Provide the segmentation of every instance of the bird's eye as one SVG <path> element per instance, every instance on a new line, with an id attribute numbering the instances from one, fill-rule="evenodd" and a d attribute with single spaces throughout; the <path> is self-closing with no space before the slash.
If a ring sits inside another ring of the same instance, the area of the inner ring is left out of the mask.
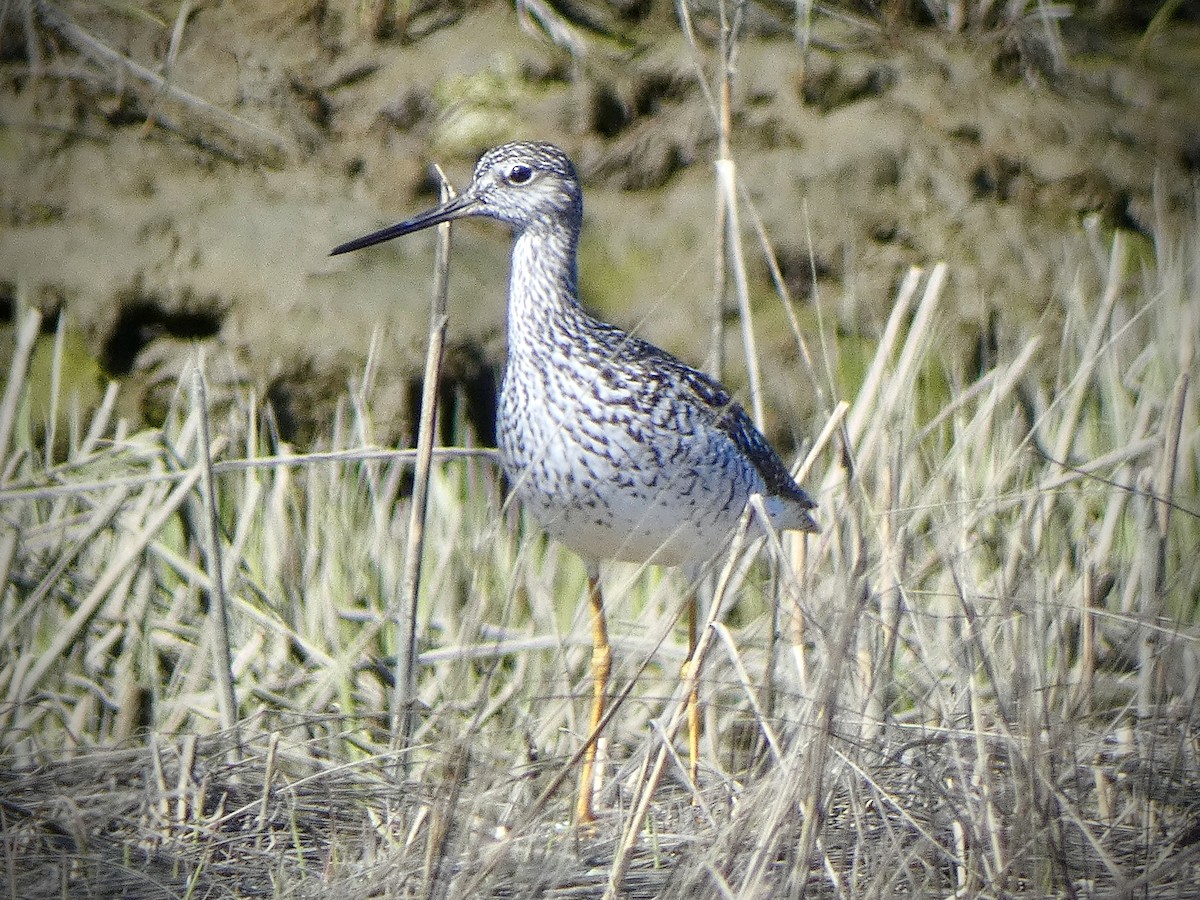
<path id="1" fill-rule="evenodd" d="M 511 167 L 508 176 L 509 183 L 517 185 L 525 184 L 530 181 L 533 175 L 533 170 L 530 166 L 522 164 L 516 164 Z"/>

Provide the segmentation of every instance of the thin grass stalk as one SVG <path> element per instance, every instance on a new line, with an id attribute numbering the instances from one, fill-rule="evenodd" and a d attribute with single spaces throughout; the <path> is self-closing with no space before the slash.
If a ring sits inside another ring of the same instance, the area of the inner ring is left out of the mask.
<path id="1" fill-rule="evenodd" d="M 382 338 L 380 330 L 377 325 L 372 331 L 361 376 L 357 380 L 357 384 L 353 384 L 349 393 L 349 402 L 352 415 L 350 446 L 367 446 L 371 444 L 374 430 L 372 426 L 369 399 L 373 388 Z M 376 475 L 374 467 L 363 467 L 362 475 L 373 497 L 377 492 Z"/>
<path id="2" fill-rule="evenodd" d="M 985 709 L 985 682 L 981 680 L 981 672 L 996 691 L 1000 690 L 987 659 L 980 619 L 968 591 L 965 572 L 954 571 L 954 578 L 964 614 L 960 622 L 962 651 L 961 659 L 965 698 L 967 702 L 968 725 L 974 745 L 974 755 L 968 783 L 978 787 L 980 797 L 964 811 L 964 829 L 978 840 L 978 847 L 974 841 L 964 848 L 965 875 L 968 884 L 977 889 L 980 884 L 995 883 L 995 872 L 988 872 L 987 835 L 996 836 L 991 802 L 991 753 L 988 741 L 988 723 L 990 710 Z M 968 558 L 967 535 L 960 532 L 957 559 L 949 564 L 956 568 Z"/>
<path id="3" fill-rule="evenodd" d="M 884 465 L 882 493 L 887 503 L 879 518 L 880 563 L 879 610 L 879 626 L 882 632 L 882 648 L 872 660 L 872 677 L 868 694 L 867 716 L 862 733 L 863 739 L 870 740 L 878 736 L 882 730 L 889 706 L 888 701 L 893 682 L 896 647 L 898 638 L 905 580 L 904 526 L 897 521 L 902 514 L 900 490 L 905 455 L 901 432 L 892 449 L 891 459 Z"/>
<path id="4" fill-rule="evenodd" d="M 725 617 L 737 604 L 738 593 L 760 556 L 763 547 L 768 546 L 771 550 L 767 561 L 774 593 L 780 582 L 779 572 L 787 569 L 789 580 L 798 581 L 792 571 L 792 562 L 797 563 L 795 571 L 803 571 L 806 547 L 802 542 L 799 551 L 792 557 L 786 557 L 778 535 L 770 526 L 761 498 L 752 495 L 750 504 L 758 521 L 768 523 L 764 528 L 769 536 L 752 538 L 720 591 L 725 608 L 714 621 L 714 628 L 723 623 Z M 706 702 L 704 709 L 706 720 L 704 735 L 713 769 L 726 782 L 733 781 L 733 775 L 722 770 L 720 762 L 720 737 L 723 731 L 717 720 L 718 705 Z M 699 803 L 704 805 L 704 798 L 697 785 L 691 785 Z M 690 770 L 680 767 L 679 772 L 690 780 Z M 765 678 L 762 693 L 766 693 L 768 684 Z M 705 817 L 712 820 L 705 805 Z M 760 692 L 756 690 L 756 700 L 750 702 L 753 707 Z"/>
<path id="5" fill-rule="evenodd" d="M 78 390 L 73 390 L 69 396 L 66 425 L 67 429 L 65 460 L 70 461 L 77 459 L 83 432 L 82 431 L 84 411 L 81 404 L 81 400 Z"/>
<path id="6" fill-rule="evenodd" d="M 1145 470 L 1139 478 L 1139 485 L 1146 488 L 1144 517 L 1145 522 L 1142 552 L 1140 557 L 1141 571 L 1143 631 L 1139 641 L 1138 707 L 1140 717 L 1150 717 L 1154 711 L 1154 705 L 1161 692 L 1161 683 L 1164 672 L 1162 653 L 1164 642 L 1155 629 L 1166 614 L 1166 571 L 1169 529 L 1173 507 L 1174 488 L 1179 457 L 1182 425 L 1190 376 L 1185 371 L 1176 381 L 1170 401 L 1164 412 L 1166 430 L 1158 463 L 1154 470 Z"/>
<path id="7" fill-rule="evenodd" d="M 734 21 L 730 22 L 726 0 L 718 0 L 720 27 L 718 49 L 720 65 L 717 115 L 718 137 L 718 155 L 715 161 L 717 202 L 716 217 L 718 248 L 715 258 L 715 304 L 711 354 L 714 359 L 714 374 L 719 380 L 724 360 L 724 338 L 723 331 L 727 265 L 731 272 L 739 313 L 753 420 L 761 431 L 765 423 L 758 355 L 755 343 L 749 297 L 749 289 L 738 208 L 736 166 L 731 152 L 732 116 L 732 92 L 737 46 L 743 3 L 735 2 Z"/>
<path id="8" fill-rule="evenodd" d="M 753 685 L 737 647 L 736 641 L 726 625 L 721 622 L 715 622 L 712 627 L 716 630 L 718 636 L 726 648 L 727 654 L 749 703 L 755 719 L 776 763 L 783 765 L 783 751 L 768 716 L 759 701 L 758 694 Z"/>
<path id="9" fill-rule="evenodd" d="M 202 543 L 207 558 L 210 582 L 209 601 L 209 618 L 213 637 L 212 662 L 217 691 L 217 704 L 222 729 L 233 734 L 228 760 L 230 764 L 239 763 L 241 754 L 241 739 L 238 729 L 237 700 L 235 692 L 229 624 L 228 598 L 221 542 L 219 513 L 212 467 L 213 457 L 204 370 L 204 358 L 202 353 L 197 360 L 192 379 L 194 409 L 198 418 L 197 465 L 200 470 L 200 490 L 204 539 Z"/>
<path id="10" fill-rule="evenodd" d="M 1139 492 L 1135 508 L 1140 513 L 1140 538 L 1135 566 L 1138 576 L 1130 579 L 1130 586 L 1138 588 L 1132 608 L 1139 621 L 1136 685 L 1138 718 L 1148 720 L 1153 716 L 1155 700 L 1159 696 L 1158 683 L 1162 672 L 1161 663 L 1162 636 L 1158 633 L 1162 608 L 1160 597 L 1160 542 L 1158 531 L 1157 501 L 1153 498 L 1153 479 L 1149 470 L 1142 470 L 1137 479 Z"/>
<path id="11" fill-rule="evenodd" d="M 1140 438 L 1087 463 L 1073 465 L 1058 450 L 1050 462 L 1075 474 L 1066 475 L 1048 477 L 1050 483 L 1068 483 L 1078 478 L 1080 474 L 1092 472 L 1126 460 L 1131 460 L 1161 447 L 1161 441 L 1158 437 Z M 1083 394 L 1080 384 L 1085 383 L 1098 364 L 1094 358 L 1100 351 L 1098 342 L 1097 348 L 1076 365 L 1072 363 L 1073 378 L 1068 388 L 1056 398 L 1052 408 L 1068 403 L 1078 407 L 1071 415 L 1075 423 L 1084 405 L 1081 398 L 1076 405 L 1067 392 Z M 1147 434 L 1158 405 L 1154 392 L 1142 391 L 1137 400 L 1137 419 L 1133 431 L 1135 435 Z M 1151 308 L 1147 305 L 1142 308 L 1105 343 L 1106 348 L 1113 346 L 1117 339 L 1133 328 L 1134 324 Z M 1037 430 L 1043 421 L 1049 418 L 1050 409 L 1040 414 L 1022 445 L 1033 442 L 1043 455 L 1047 455 L 1038 445 Z M 1063 443 L 1069 448 L 1077 435 L 1077 424 L 1073 424 Z M 1047 495 L 1046 504 L 1057 502 L 1057 494 L 1047 492 L 1047 488 L 1043 485 L 1039 490 Z M 1040 531 L 1035 534 L 1034 551 L 1041 550 Z M 1139 489 L 1132 486 L 1111 482 L 1131 493 Z M 1015 453 L 1006 466 L 1014 464 L 1017 457 Z M 1067 430 L 1064 424 L 1059 432 Z M 1103 337 L 1103 328 L 1098 333 Z"/>
<path id="12" fill-rule="evenodd" d="M 1164 413 L 1166 430 L 1162 453 L 1154 482 L 1156 520 L 1158 532 L 1158 549 L 1155 582 L 1157 595 L 1163 600 L 1165 591 L 1167 548 L 1172 512 L 1175 506 L 1174 500 L 1176 479 L 1179 466 L 1183 421 L 1186 413 L 1186 402 L 1190 381 L 1189 374 L 1185 371 L 1179 375 Z"/>
<path id="13" fill-rule="evenodd" d="M 15 333 L 15 344 L 9 368 L 9 374 L 3 397 L 0 401 L 0 474 L 8 470 L 8 457 L 9 445 L 22 393 L 25 386 L 30 362 L 41 322 L 41 316 L 38 310 L 30 308 Z"/>
<path id="14" fill-rule="evenodd" d="M 848 582 L 849 594 L 842 618 L 833 634 L 834 643 L 816 691 L 806 709 L 806 715 L 816 732 L 813 741 L 804 746 L 804 765 L 796 768 L 793 778 L 795 784 L 803 784 L 803 794 L 798 798 L 803 822 L 795 859 L 801 871 L 806 872 L 810 858 L 824 823 L 828 804 L 824 802 L 830 773 L 829 758 L 832 754 L 839 703 L 839 688 L 858 629 L 857 624 L 869 598 L 869 590 L 864 577 L 855 574 Z M 760 878 L 765 872 L 769 857 L 765 854 L 759 854 L 757 870 Z M 783 804 L 778 804 L 775 809 L 781 814 L 787 814 Z M 808 876 L 800 875 L 800 884 L 804 885 Z M 782 833 L 778 821 L 773 832 Z"/>
<path id="15" fill-rule="evenodd" d="M 730 138 L 732 127 L 731 97 L 732 79 L 730 54 L 732 38 L 725 0 L 718 0 L 719 29 L 718 42 L 719 67 L 716 114 L 716 123 L 718 135 L 716 201 L 714 223 L 717 251 L 714 255 L 714 302 L 710 352 L 713 376 L 721 379 L 725 362 L 724 337 L 724 315 L 728 274 L 727 269 L 731 227 L 730 217 L 732 211 L 728 201 L 729 194 L 721 177 L 721 168 L 731 162 Z"/>
<path id="16" fill-rule="evenodd" d="M 883 387 L 884 376 L 893 350 L 912 305 L 922 272 L 912 267 L 903 280 L 884 331 L 862 385 L 847 417 L 846 428 L 849 447 L 858 448 L 868 419 L 878 402 L 878 396 Z M 832 468 L 826 480 L 838 477 Z"/>
<path id="17" fill-rule="evenodd" d="M 724 331 L 725 288 L 727 276 L 725 246 L 728 230 L 728 211 L 718 186 L 716 194 L 714 212 L 714 232 L 718 246 L 714 255 L 713 298 L 710 329 L 709 350 L 705 367 L 718 381 L 722 378 L 725 365 Z"/>
<path id="18" fill-rule="evenodd" d="M 799 355 L 804 364 L 804 370 L 815 396 L 818 409 L 824 409 L 829 402 L 825 385 L 818 377 L 813 358 L 794 308 L 795 303 L 782 272 L 774 245 L 743 180 L 738 179 L 738 194 L 747 212 L 759 243 L 762 255 L 767 263 L 769 273 L 792 332 Z M 811 272 L 815 294 L 816 273 Z"/>
<path id="19" fill-rule="evenodd" d="M 74 462 L 79 463 L 87 461 L 96 450 L 96 446 L 103 436 L 108 430 L 118 394 L 118 382 L 110 381 L 107 385 L 101 402 L 92 415 L 88 430 L 80 444 Z"/>
<path id="20" fill-rule="evenodd" d="M 872 418 L 864 423 L 864 433 L 873 437 L 860 443 L 857 464 L 860 469 L 871 466 L 876 448 L 887 445 L 885 434 L 894 425 L 901 413 L 898 407 L 902 401 L 912 401 L 920 364 L 931 347 L 934 339 L 933 322 L 945 281 L 947 266 L 940 262 L 931 271 L 899 354 L 886 381 L 879 384 L 880 395 L 872 410 Z"/>
<path id="21" fill-rule="evenodd" d="M 814 0 L 793 0 L 796 12 L 794 17 L 793 34 L 794 39 L 801 49 L 801 52 L 806 54 L 811 41 L 813 22 L 813 15 L 815 4 Z"/>
<path id="22" fill-rule="evenodd" d="M 54 465 L 54 449 L 56 444 L 62 379 L 64 344 L 66 329 L 66 317 L 60 313 L 56 326 L 51 358 L 49 396 L 49 409 L 46 417 L 43 466 L 48 470 Z"/>
<path id="23" fill-rule="evenodd" d="M 706 75 L 703 60 L 706 54 L 699 45 L 691 18 L 689 0 L 676 0 L 675 4 L 678 21 L 691 53 L 696 80 L 716 127 L 718 143 L 717 161 L 730 159 L 729 142 L 732 129 L 731 77 L 728 55 L 730 44 L 730 28 L 726 12 L 725 0 L 720 0 L 718 11 L 720 22 L 718 38 L 718 54 L 721 60 L 721 76 L 715 96 Z M 722 187 L 718 182 L 715 193 L 714 214 L 714 239 L 717 246 L 714 255 L 713 285 L 714 289 L 709 354 L 704 366 L 716 379 L 721 380 L 725 362 L 724 343 L 724 315 L 727 275 L 725 250 L 728 230 L 728 208 L 725 202 Z"/>
<path id="24" fill-rule="evenodd" d="M 17 844 L 15 822 L 10 822 L 8 809 L 0 805 L 0 833 L 3 837 L 2 842 L 3 852 L 5 881 L 9 887 L 7 897 L 11 900 L 18 900 L 17 854 L 15 849 Z"/>
<path id="25" fill-rule="evenodd" d="M 230 548 L 223 572 L 223 581 L 227 585 L 232 582 L 240 562 L 246 558 L 246 547 L 256 520 L 261 510 L 261 496 L 264 490 L 252 470 L 248 470 L 244 482 L 243 492 L 237 499 L 236 504 L 240 509 L 232 538 L 230 542 Z"/>
<path id="26" fill-rule="evenodd" d="M 12 573 L 12 567 L 17 555 L 17 530 L 5 528 L 0 534 L 0 584 L 9 585 Z M 7 622 L 0 634 L 0 647 L 9 645 L 9 640 L 14 627 L 11 622 Z M 0 608 L 3 608 L 3 596 L 0 594 Z M 33 604 L 26 604 L 33 607 Z"/>
<path id="27" fill-rule="evenodd" d="M 748 280 L 741 236 L 741 229 L 736 187 L 736 165 L 731 158 L 721 158 L 715 162 L 717 182 L 722 204 L 727 210 L 725 217 L 727 225 L 723 250 L 730 255 L 732 263 L 732 277 L 739 311 L 752 414 L 756 426 L 762 431 L 765 427 L 765 414 L 763 406 L 759 357 L 754 336 L 752 312 L 750 306 Z"/>
<path id="28" fill-rule="evenodd" d="M 1095 691 L 1095 679 L 1097 668 L 1097 617 L 1093 611 L 1100 608 L 1115 582 L 1115 578 L 1110 574 L 1101 575 L 1093 562 L 1088 567 L 1081 585 L 1079 605 L 1079 629 L 1077 659 L 1077 670 L 1072 688 L 1068 695 L 1070 706 L 1066 719 L 1091 716 L 1093 709 L 1092 698 Z"/>
<path id="29" fill-rule="evenodd" d="M 262 498 L 265 488 L 256 471 L 250 468 L 243 470 L 241 482 L 242 490 L 236 505 L 241 507 L 230 548 L 229 561 L 225 574 L 226 584 L 231 583 L 241 562 L 247 559 L 247 546 L 255 524 L 262 512 Z M 252 413 L 245 417 L 244 458 L 254 458 L 261 444 L 261 437 L 258 430 L 259 418 Z M 279 535 L 264 536 L 264 543 L 277 544 L 286 539 Z M 252 393 L 247 408 L 253 410 L 259 407 Z M 270 523 L 269 518 L 264 524 Z"/>
<path id="30" fill-rule="evenodd" d="M 1093 326 L 1080 356 L 1077 370 L 1072 379 L 1069 396 L 1059 423 L 1059 428 L 1054 447 L 1055 460 L 1068 460 L 1071 448 L 1078 436 L 1078 424 L 1091 382 L 1092 375 L 1100 361 L 1105 337 L 1111 326 L 1113 310 L 1120 297 L 1125 275 L 1126 253 L 1124 237 L 1120 230 L 1116 230 L 1113 237 L 1104 291 L 1099 308 L 1094 315 Z"/>
<path id="31" fill-rule="evenodd" d="M 444 352 L 450 251 L 451 227 L 448 222 L 438 227 L 435 263 L 435 280 L 430 315 L 430 328 L 422 392 L 416 464 L 399 600 L 396 614 L 398 630 L 396 646 L 395 683 L 391 714 L 394 747 L 397 751 L 398 774 L 407 774 L 409 764 L 407 751 L 414 728 L 416 677 L 416 641 L 418 606 L 433 443 L 436 437 L 437 391 Z M 443 203 L 453 198 L 455 192 L 439 168 Z"/>
<path id="32" fill-rule="evenodd" d="M 465 740 L 456 744 L 450 752 L 450 759 L 443 762 L 444 773 L 438 786 L 440 796 L 434 804 L 432 822 L 429 828 L 423 870 L 422 886 L 424 897 L 433 898 L 444 896 L 449 889 L 448 873 L 452 866 L 448 850 L 451 837 L 455 830 L 455 823 L 463 788 L 467 781 L 471 764 L 470 742 Z"/>
<path id="33" fill-rule="evenodd" d="M 126 745 L 137 729 L 140 710 L 139 695 L 148 679 L 142 677 L 147 668 L 144 663 L 150 599 L 155 587 L 154 572 L 148 567 L 138 570 L 127 609 L 127 621 L 124 627 L 126 648 L 119 661 L 121 668 L 115 680 L 122 694 L 112 728 L 113 740 L 117 745 Z"/>
<path id="34" fill-rule="evenodd" d="M 334 462 L 351 462 L 388 461 L 415 464 L 419 456 L 419 451 L 415 449 L 380 449 L 366 447 L 354 449 L 344 449 L 303 454 L 293 454 L 289 452 L 246 459 L 229 460 L 214 463 L 214 474 L 253 469 L 276 469 L 282 466 L 306 466 Z M 439 462 L 477 458 L 493 460 L 497 453 L 493 448 L 465 447 L 431 447 L 430 458 Z M 99 487 L 107 486 L 106 482 Z"/>
<path id="35" fill-rule="evenodd" d="M 163 71 L 168 80 L 171 76 L 171 72 L 176 63 L 181 45 L 185 28 L 190 19 L 193 6 L 191 0 L 185 0 L 180 5 L 176 15 L 163 65 Z"/>

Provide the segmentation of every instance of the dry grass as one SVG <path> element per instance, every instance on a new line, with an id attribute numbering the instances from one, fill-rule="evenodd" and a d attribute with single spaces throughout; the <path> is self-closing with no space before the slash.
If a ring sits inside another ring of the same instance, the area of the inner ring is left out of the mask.
<path id="1" fill-rule="evenodd" d="M 325 454 L 293 457 L 262 431 L 255 401 L 208 426 L 213 465 L 206 473 L 203 394 L 187 385 L 163 428 L 132 434 L 109 417 L 115 395 L 86 422 L 55 392 L 49 410 L 34 402 L 27 376 L 38 320 L 26 313 L 0 411 L 3 460 L 0 629 L 1 874 L 9 896 L 369 896 L 594 896 L 619 872 L 630 896 L 919 895 L 1197 895 L 1200 746 L 1197 688 L 1198 412 L 1195 390 L 1199 240 L 1194 232 L 1159 242 L 1159 259 L 1138 262 L 1119 235 L 1064 291 L 1059 341 L 1002 338 L 992 363 L 974 375 L 937 357 L 946 294 L 942 268 L 906 280 L 858 395 L 835 409 L 812 476 L 827 531 L 788 553 L 775 580 L 741 547 L 721 589 L 741 606 L 716 605 L 704 674 L 708 743 L 698 806 L 662 738 L 677 717 L 682 640 L 672 629 L 683 587 L 670 577 L 613 569 L 618 684 L 630 690 L 615 716 L 598 831 L 580 836 L 567 827 L 570 792 L 553 789 L 580 743 L 588 658 L 581 567 L 503 507 L 493 463 L 485 454 L 438 454 L 432 467 L 418 610 L 420 715 L 400 770 L 387 714 L 412 454 L 370 451 L 370 411 L 350 398 Z M 823 333 L 818 370 L 838 368 L 837 336 Z M 222 720 L 222 669 L 235 693 L 237 728 Z M 211 475 L 217 515 L 215 548 L 202 488 Z M 231 655 L 219 652 L 220 611 L 229 625 Z M 664 775 L 651 792 L 653 761 L 662 754 Z"/>

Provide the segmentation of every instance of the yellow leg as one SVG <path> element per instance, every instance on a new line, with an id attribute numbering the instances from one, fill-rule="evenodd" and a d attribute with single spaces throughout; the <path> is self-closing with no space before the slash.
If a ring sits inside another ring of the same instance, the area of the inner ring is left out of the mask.
<path id="1" fill-rule="evenodd" d="M 687 701 L 689 772 L 693 785 L 698 785 L 698 772 L 700 725 L 699 684 L 698 679 L 689 694 Z M 693 665 L 697 643 L 697 626 L 698 606 L 696 593 L 693 591 L 687 602 L 688 654 L 681 671 L 681 678 L 687 678 Z"/>
<path id="2" fill-rule="evenodd" d="M 594 822 L 593 795 L 594 772 L 599 725 L 604 714 L 612 656 L 598 574 L 589 574 L 589 602 L 592 620 L 593 649 L 592 660 L 593 696 L 586 747 L 583 759 L 576 810 L 576 817 L 579 825 Z"/>

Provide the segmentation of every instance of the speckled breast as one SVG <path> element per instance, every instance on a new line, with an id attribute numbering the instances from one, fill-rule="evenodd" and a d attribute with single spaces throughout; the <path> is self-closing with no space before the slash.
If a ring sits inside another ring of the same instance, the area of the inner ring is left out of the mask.
<path id="1" fill-rule="evenodd" d="M 722 550 L 744 509 L 751 491 L 762 490 L 761 480 L 746 461 L 730 451 L 727 437 L 694 422 L 681 432 L 677 420 L 672 427 L 654 428 L 652 416 L 630 415 L 618 404 L 586 409 L 568 402 L 549 403 L 505 384 L 498 413 L 498 443 L 506 474 L 517 498 L 550 535 L 584 557 L 595 560 L 614 559 L 670 565 L 707 560 Z"/>

